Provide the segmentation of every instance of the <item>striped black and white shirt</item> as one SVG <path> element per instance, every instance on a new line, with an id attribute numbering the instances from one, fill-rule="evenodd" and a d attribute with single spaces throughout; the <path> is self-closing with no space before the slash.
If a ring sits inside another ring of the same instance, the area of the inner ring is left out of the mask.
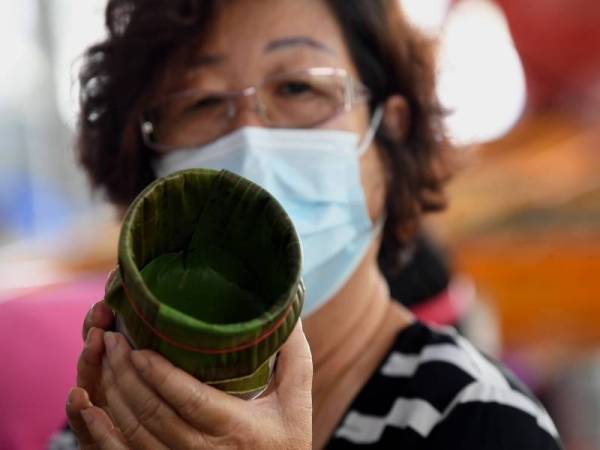
<path id="1" fill-rule="evenodd" d="M 455 450 L 556 450 L 562 448 L 556 428 L 544 408 L 521 383 L 496 363 L 486 358 L 452 328 L 431 328 L 418 321 L 400 332 L 390 352 L 353 402 L 334 433 L 326 449 L 368 448 L 410 450 L 416 449 Z"/>

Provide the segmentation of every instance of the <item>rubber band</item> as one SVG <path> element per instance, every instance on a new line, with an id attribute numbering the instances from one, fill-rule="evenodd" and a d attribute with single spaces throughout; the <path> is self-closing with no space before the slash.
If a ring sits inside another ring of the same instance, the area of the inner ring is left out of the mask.
<path id="1" fill-rule="evenodd" d="M 175 347 L 192 352 L 213 355 L 217 355 L 236 352 L 242 350 L 252 347 L 262 342 L 272 335 L 283 323 L 287 318 L 291 311 L 294 303 L 291 303 L 286 312 L 271 328 L 257 338 L 251 341 L 242 343 L 236 346 L 222 349 L 214 349 L 194 347 L 173 340 L 156 329 L 144 316 L 139 309 L 137 304 L 133 300 L 129 294 L 128 290 L 123 280 L 122 285 L 127 299 L 134 312 L 143 323 L 158 337 L 165 342 Z"/>

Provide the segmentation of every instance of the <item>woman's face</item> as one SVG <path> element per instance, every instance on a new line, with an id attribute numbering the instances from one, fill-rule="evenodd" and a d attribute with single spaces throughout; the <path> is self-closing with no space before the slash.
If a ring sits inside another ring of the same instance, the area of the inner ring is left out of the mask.
<path id="1" fill-rule="evenodd" d="M 172 67 L 162 85 L 161 91 L 169 92 L 192 89 L 215 91 L 237 91 L 259 83 L 267 78 L 287 72 L 319 67 L 343 68 L 353 78 L 360 80 L 358 72 L 351 58 L 340 27 L 323 0 L 228 0 L 215 18 L 208 32 L 197 47 L 185 52 L 185 57 L 175 58 Z M 383 165 L 378 152 L 373 144 L 360 160 L 361 178 L 370 217 L 374 221 L 383 213 L 385 193 L 385 181 Z M 369 126 L 370 120 L 367 102 L 357 102 L 350 112 L 344 112 L 321 124 L 320 128 L 353 131 L 363 137 Z M 244 126 L 266 126 L 249 101 L 245 99 L 239 102 L 236 116 L 228 132 Z"/>

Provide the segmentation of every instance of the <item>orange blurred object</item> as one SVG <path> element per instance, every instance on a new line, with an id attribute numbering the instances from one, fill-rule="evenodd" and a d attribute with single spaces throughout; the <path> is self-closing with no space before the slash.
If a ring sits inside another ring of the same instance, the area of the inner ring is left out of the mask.
<path id="1" fill-rule="evenodd" d="M 600 344 L 600 211 L 600 124 L 585 124 L 566 115 L 549 113 L 529 116 L 506 137 L 466 154 L 469 163 L 450 185 L 450 209 L 438 219 L 433 218 L 434 227 L 450 248 L 457 269 L 471 276 L 483 297 L 489 299 L 499 314 L 504 345 L 509 350 L 529 351 L 529 361 L 548 370 L 566 363 L 579 352 L 589 352 Z"/>

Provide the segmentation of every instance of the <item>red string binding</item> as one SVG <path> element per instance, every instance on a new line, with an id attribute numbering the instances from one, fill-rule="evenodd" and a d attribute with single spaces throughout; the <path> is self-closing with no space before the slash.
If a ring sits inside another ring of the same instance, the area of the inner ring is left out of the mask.
<path id="1" fill-rule="evenodd" d="M 254 340 L 242 343 L 234 347 L 219 349 L 199 348 L 175 341 L 163 334 L 152 325 L 143 315 L 129 294 L 128 290 L 123 280 L 122 285 L 127 298 L 130 305 L 136 314 L 149 329 L 158 337 L 172 346 L 193 352 L 215 355 L 231 353 L 252 347 L 260 343 L 265 340 L 275 332 L 287 318 L 293 306 L 293 302 L 288 308 L 285 314 L 268 330 Z"/>

